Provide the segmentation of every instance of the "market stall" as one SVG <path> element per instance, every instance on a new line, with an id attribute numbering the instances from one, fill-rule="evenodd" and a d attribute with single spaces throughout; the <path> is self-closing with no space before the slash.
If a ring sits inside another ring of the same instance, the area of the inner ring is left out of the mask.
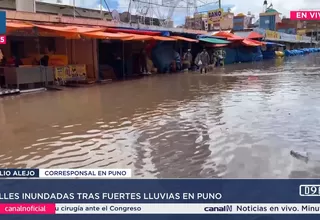
<path id="1" fill-rule="evenodd" d="M 6 59 L 15 60 L 16 53 L 12 52 L 11 41 L 10 39 L 19 38 L 19 42 L 24 42 L 20 46 L 24 51 L 23 56 L 18 56 L 21 61 L 19 65 L 8 62 L 3 64 L 0 71 L 4 79 L 4 83 L 6 87 L 15 87 L 20 88 L 20 84 L 34 84 L 47 85 L 49 84 L 64 85 L 69 82 L 73 82 L 86 81 L 88 64 L 94 63 L 92 53 L 88 49 L 94 50 L 93 43 L 89 44 L 81 39 L 80 34 L 95 31 L 101 31 L 105 28 L 69 26 L 41 25 L 28 23 L 28 24 L 7 21 L 7 25 L 9 41 L 6 49 Z M 45 38 L 51 38 L 54 42 L 55 47 L 48 51 L 45 43 L 38 43 Z M 46 64 L 41 63 L 44 57 L 48 58 Z M 90 74 L 94 74 L 93 66 L 91 65 Z M 33 47 L 29 45 L 35 45 Z"/>
<path id="2" fill-rule="evenodd" d="M 21 84 L 45 83 L 49 83 L 54 81 L 53 69 L 52 67 L 36 66 L 20 66 L 18 67 L 2 67 L 4 76 L 5 78 L 5 82 L 6 88 L 12 88 L 17 87 L 15 88 L 19 89 Z"/>

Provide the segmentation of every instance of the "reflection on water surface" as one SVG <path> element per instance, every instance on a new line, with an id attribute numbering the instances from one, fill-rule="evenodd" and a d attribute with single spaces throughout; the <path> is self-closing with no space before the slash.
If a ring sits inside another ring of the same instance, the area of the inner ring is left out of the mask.
<path id="1" fill-rule="evenodd" d="M 241 64 L 228 66 L 211 74 L 203 75 L 186 73 L 149 77 L 139 80 L 129 81 L 87 88 L 71 89 L 59 92 L 48 92 L 10 97 L 0 99 L 0 167 L 78 168 L 131 168 L 135 177 L 154 177 L 158 178 L 185 177 L 205 178 L 216 177 L 296 178 L 297 177 L 320 177 L 320 166 L 316 161 L 305 163 L 290 156 L 290 150 L 320 152 L 318 145 L 320 138 L 319 122 L 320 118 L 320 67 L 317 55 L 310 55 L 302 57 L 295 57 L 284 62 L 279 60 L 252 64 Z"/>

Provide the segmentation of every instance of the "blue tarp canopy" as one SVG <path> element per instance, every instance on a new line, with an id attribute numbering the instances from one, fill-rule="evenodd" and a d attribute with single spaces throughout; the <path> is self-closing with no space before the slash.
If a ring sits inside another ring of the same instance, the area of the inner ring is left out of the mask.
<path id="1" fill-rule="evenodd" d="M 263 42 L 267 45 L 272 45 L 284 47 L 285 45 L 273 42 Z"/>

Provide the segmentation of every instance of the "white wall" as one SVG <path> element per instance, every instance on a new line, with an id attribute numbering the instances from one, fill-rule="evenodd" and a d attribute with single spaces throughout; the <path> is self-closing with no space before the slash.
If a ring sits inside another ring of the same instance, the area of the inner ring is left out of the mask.
<path id="1" fill-rule="evenodd" d="M 17 11 L 32 12 L 36 12 L 35 1 L 36 0 L 16 0 L 16 9 Z"/>

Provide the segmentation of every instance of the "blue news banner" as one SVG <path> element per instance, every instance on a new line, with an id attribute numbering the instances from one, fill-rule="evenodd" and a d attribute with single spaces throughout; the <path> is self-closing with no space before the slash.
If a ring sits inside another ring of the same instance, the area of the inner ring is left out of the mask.
<path id="1" fill-rule="evenodd" d="M 0 178 L 0 205 L 13 203 L 18 204 L 26 204 L 30 203 L 35 204 L 57 204 L 94 203 L 105 204 L 109 203 L 118 204 L 151 204 L 160 203 L 169 204 L 174 209 L 175 204 L 185 204 L 206 203 L 210 207 L 214 207 L 214 204 L 250 203 L 251 204 L 280 203 L 284 204 L 305 203 L 305 204 L 320 203 L 320 180 L 304 179 L 200 179 L 38 179 L 36 178 L 39 173 L 38 169 L 25 169 L 18 172 L 31 172 L 35 178 L 21 179 L 9 178 Z M 187 215 L 183 214 L 165 214 L 153 215 L 149 214 L 107 215 L 36 215 L 1 215 L 0 219 L 24 219 L 29 220 L 41 219 L 49 220 L 53 219 L 66 220 L 76 219 L 77 220 L 87 219 L 98 220 L 115 219 L 120 220 L 124 219 L 137 220 L 149 219 L 156 220 L 174 219 L 177 220 L 213 219 L 222 220 L 237 219 L 242 220 L 271 220 L 282 219 L 286 220 L 305 219 L 320 219 L 320 215 L 316 213 L 311 215 L 299 214 L 274 214 L 270 215 L 262 214 L 215 214 L 213 209 L 207 209 L 208 213 L 196 215 L 192 214 Z M 45 199 L 33 198 L 35 199 L 22 198 L 21 194 L 50 195 Z M 70 197 L 71 194 L 79 195 L 102 194 L 108 195 L 103 198 L 92 196 L 78 196 Z M 187 194 L 197 195 L 193 198 L 184 198 L 180 195 Z M 315 186 L 319 186 L 311 188 L 310 185 Z M 0 169 L 0 173 L 4 171 Z"/>

